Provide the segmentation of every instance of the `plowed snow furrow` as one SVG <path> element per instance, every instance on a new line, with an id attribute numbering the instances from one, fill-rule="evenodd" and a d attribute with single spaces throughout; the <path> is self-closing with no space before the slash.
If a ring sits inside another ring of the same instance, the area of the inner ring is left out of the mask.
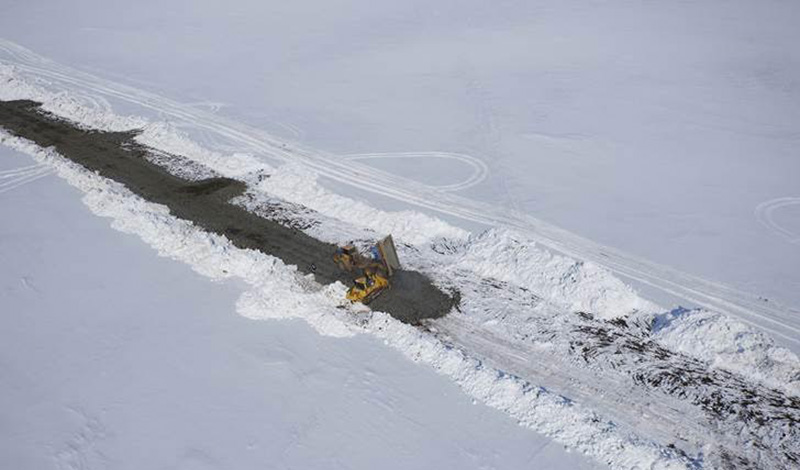
<path id="1" fill-rule="evenodd" d="M 625 429 L 665 445 L 673 445 L 692 456 L 701 450 L 720 466 L 727 457 L 747 468 L 788 468 L 798 462 L 797 445 L 800 441 L 800 399 L 754 383 L 726 371 L 713 370 L 698 360 L 664 348 L 650 338 L 647 328 L 618 321 L 597 320 L 586 314 L 559 311 L 542 304 L 525 291 L 510 285 L 462 276 L 455 282 L 462 294 L 461 313 L 425 323 L 437 336 L 490 365 L 586 405 Z M 524 327 L 508 328 L 508 316 L 524 317 Z"/>

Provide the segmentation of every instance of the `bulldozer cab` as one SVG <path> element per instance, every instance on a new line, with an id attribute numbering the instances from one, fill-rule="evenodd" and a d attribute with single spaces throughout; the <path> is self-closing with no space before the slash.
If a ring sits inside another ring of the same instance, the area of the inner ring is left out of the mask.
<path id="1" fill-rule="evenodd" d="M 347 299 L 353 301 L 368 303 L 386 289 L 390 287 L 389 278 L 393 275 L 394 271 L 400 269 L 400 264 L 391 234 L 373 245 L 366 254 L 361 254 L 355 246 L 351 243 L 336 249 L 333 259 L 336 264 L 342 269 L 349 272 L 355 271 L 362 274 L 353 280 L 353 286 L 348 290 Z"/>
<path id="2" fill-rule="evenodd" d="M 354 280 L 354 287 L 361 290 L 366 290 L 371 283 L 368 282 L 366 277 L 362 277 Z"/>
<path id="3" fill-rule="evenodd" d="M 346 271 L 351 271 L 357 267 L 357 259 L 358 253 L 356 248 L 352 245 L 346 245 L 346 246 L 337 248 L 336 252 L 334 255 L 334 262 L 342 269 Z"/>

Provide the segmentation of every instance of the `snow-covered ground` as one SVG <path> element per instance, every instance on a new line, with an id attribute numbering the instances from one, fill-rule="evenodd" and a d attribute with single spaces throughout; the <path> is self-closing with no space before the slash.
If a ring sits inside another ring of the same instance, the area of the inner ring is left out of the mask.
<path id="1" fill-rule="evenodd" d="M 115 228 L 137 234 L 162 254 L 185 262 L 211 278 L 238 277 L 249 286 L 237 302 L 239 312 L 252 318 L 303 317 L 321 333 L 340 335 L 367 332 L 453 380 L 465 393 L 568 445 L 614 465 L 715 465 L 719 447 L 767 462 L 797 439 L 756 423 L 779 416 L 782 397 L 798 397 L 798 358 L 789 349 L 800 352 L 797 203 L 800 162 L 793 154 L 800 136 L 798 68 L 795 3 L 708 2 L 695 5 L 633 5 L 575 2 L 438 2 L 380 6 L 358 0 L 336 4 L 190 3 L 183 4 L 90 2 L 39 9 L 13 3 L 0 21 L 6 41 L 0 43 L 0 98 L 27 97 L 45 101 L 49 110 L 98 128 L 147 127 L 139 141 L 184 156 L 218 173 L 250 182 L 254 198 L 275 197 L 313 209 L 314 235 L 333 242 L 391 232 L 401 241 L 404 262 L 463 292 L 462 314 L 435 322 L 426 336 L 378 314 L 354 323 L 330 308 L 336 291 L 294 291 L 288 299 L 275 299 L 274 292 L 289 285 L 293 274 L 279 263 L 226 248 L 225 241 L 195 233 L 151 207 L 17 140 L 4 141 L 45 163 L 8 172 L 9 194 L 42 183 L 51 167 L 88 195 L 86 201 L 95 213 L 114 219 Z M 752 422 L 697 413 L 695 406 L 710 399 L 736 409 L 753 392 L 768 399 L 744 410 L 755 413 Z M 654 384 L 689 377 L 704 383 L 679 389 Z M 752 435 L 769 447 L 764 454 L 746 446 Z M 359 335 L 341 342 L 355 345 L 376 343 Z M 347 349 L 349 373 L 361 373 Z M 704 309 L 672 309 L 672 302 Z M 689 457 L 668 450 L 674 442 Z M 623 281 L 645 290 L 644 298 Z M 274 176 L 259 183 L 258 172 Z"/>
<path id="2" fill-rule="evenodd" d="M 0 306 L 0 467 L 20 469 L 173 468 L 177 469 L 338 468 L 597 468 L 584 457 L 522 427 L 503 413 L 473 402 L 450 381 L 364 335 L 343 340 L 321 336 L 302 321 L 258 322 L 233 314 L 233 306 L 242 288 L 236 281 L 211 283 L 183 264 L 161 257 L 135 237 L 108 230 L 108 222 L 91 214 L 80 201 L 81 194 L 49 171 L 41 178 L 0 193 Z M 0 176 L 35 163 L 29 157 L 4 147 L 0 148 Z"/>

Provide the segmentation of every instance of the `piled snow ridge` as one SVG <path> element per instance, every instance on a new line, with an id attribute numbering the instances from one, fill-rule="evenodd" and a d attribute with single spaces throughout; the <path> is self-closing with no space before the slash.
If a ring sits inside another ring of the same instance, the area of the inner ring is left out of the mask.
<path id="1" fill-rule="evenodd" d="M 741 374 L 755 381 L 796 396 L 800 396 L 800 361 L 797 356 L 786 348 L 776 345 L 770 337 L 736 320 L 716 312 L 700 309 L 690 310 L 679 308 L 655 317 L 652 329 L 653 338 L 673 351 L 685 353 L 709 363 L 711 367 L 722 369 Z"/>
<path id="2" fill-rule="evenodd" d="M 629 286 L 625 284 L 608 271 L 593 263 L 577 261 L 537 247 L 535 242 L 516 232 L 509 230 L 492 229 L 468 239 L 464 245 L 458 248 L 452 263 L 454 267 L 471 271 L 484 278 L 491 278 L 525 288 L 563 310 L 575 312 L 589 312 L 601 319 L 611 319 L 628 315 L 635 312 L 659 312 L 664 310 L 642 298 Z"/>
<path id="3" fill-rule="evenodd" d="M 274 170 L 271 166 L 252 155 L 241 153 L 225 154 L 207 149 L 199 145 L 170 123 L 160 122 L 155 122 L 142 127 L 142 132 L 134 138 L 138 143 L 169 154 L 182 156 L 224 177 L 243 180 L 250 180 L 258 175 L 268 175 Z"/>
<path id="4" fill-rule="evenodd" d="M 184 157 L 160 151 L 153 149 L 144 156 L 146 160 L 165 169 L 172 175 L 184 180 L 193 181 L 201 181 L 206 179 L 217 178 L 221 176 L 217 173 L 206 166 L 197 163 Z"/>
<path id="5" fill-rule="evenodd" d="M 49 84 L 43 80 L 38 80 L 39 84 L 35 85 L 20 77 L 15 67 L 0 62 L 0 100 L 6 101 L 17 100 L 34 100 L 42 103 L 42 109 L 55 115 L 70 120 L 85 128 L 99 129 L 111 132 L 120 132 L 143 128 L 149 123 L 146 119 L 135 116 L 119 116 L 113 112 L 110 105 L 105 99 L 79 94 L 74 91 L 67 92 L 61 91 L 55 92 L 45 89 Z"/>
<path id="6" fill-rule="evenodd" d="M 421 245 L 443 237 L 457 239 L 464 239 L 469 235 L 465 230 L 452 226 L 441 220 L 413 211 L 388 212 L 379 210 L 364 203 L 328 191 L 319 185 L 317 181 L 318 175 L 301 164 L 288 164 L 280 167 L 271 177 L 260 182 L 255 188 L 288 201 L 302 205 L 329 217 L 341 220 L 356 227 L 367 228 L 379 233 L 391 233 L 397 239 L 415 245 Z"/>
<path id="7" fill-rule="evenodd" d="M 44 150 L 32 143 L 0 132 L 0 143 L 29 154 L 41 163 L 53 166 L 58 175 L 85 193 L 83 201 L 95 214 L 112 219 L 112 227 L 122 232 L 136 234 L 157 250 L 160 255 L 187 263 L 196 271 L 216 281 L 234 277 L 243 280 L 249 287 L 236 304 L 239 313 L 253 319 L 302 318 L 324 335 L 349 336 L 359 332 L 370 332 L 415 361 L 427 364 L 455 381 L 467 394 L 515 417 L 521 424 L 546 434 L 559 442 L 618 468 L 642 468 L 676 469 L 694 466 L 693 462 L 673 451 L 622 432 L 613 424 L 602 420 L 592 412 L 545 390 L 491 368 L 442 343 L 432 336 L 381 313 L 357 312 L 341 308 L 344 288 L 340 283 L 322 287 L 276 258 L 257 251 L 236 248 L 225 237 L 205 232 L 191 223 L 175 218 L 166 207 L 149 202 L 135 195 L 122 185 L 90 172 L 50 150 Z"/>

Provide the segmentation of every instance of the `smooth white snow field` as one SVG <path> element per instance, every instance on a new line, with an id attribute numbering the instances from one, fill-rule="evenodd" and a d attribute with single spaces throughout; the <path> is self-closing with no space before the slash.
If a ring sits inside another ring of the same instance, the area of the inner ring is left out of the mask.
<path id="1" fill-rule="evenodd" d="M 96 217 L 80 202 L 81 194 L 51 173 L 0 194 L 0 406 L 0 469 L 169 469 L 490 468 L 600 468 L 596 464 L 521 426 L 503 413 L 473 402 L 454 383 L 424 366 L 415 364 L 369 335 L 342 339 L 321 336 L 301 320 L 267 322 L 250 320 L 235 314 L 234 305 L 242 287 L 234 281 L 211 283 L 184 264 L 160 256 L 137 237 L 110 230 L 108 219 Z M 0 172 L 32 166 L 33 159 L 2 146 L 0 150 Z"/>

